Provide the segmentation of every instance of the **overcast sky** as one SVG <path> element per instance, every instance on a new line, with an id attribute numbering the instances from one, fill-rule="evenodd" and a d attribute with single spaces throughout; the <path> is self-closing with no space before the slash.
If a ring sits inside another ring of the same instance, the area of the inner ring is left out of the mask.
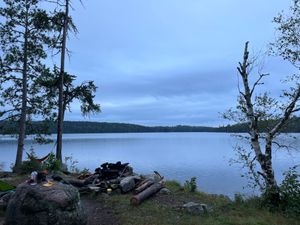
<path id="1" fill-rule="evenodd" d="M 269 42 L 274 41 L 276 35 L 272 19 L 282 10 L 287 10 L 291 2 L 287 0 L 274 0 L 270 1 L 254 0 L 217 0 L 211 1 L 189 0 L 152 0 L 148 1 L 134 0 L 84 0 L 84 7 L 74 1 L 74 10 L 72 14 L 80 33 L 75 37 L 70 36 L 69 47 L 73 52 L 67 67 L 68 71 L 78 76 L 78 81 L 93 80 L 99 88 L 96 95 L 96 101 L 101 104 L 102 112 L 89 118 L 81 118 L 78 104 L 73 104 L 71 113 L 66 114 L 66 120 L 82 120 L 135 123 L 149 125 L 175 125 L 180 124 L 217 126 L 229 123 L 222 119 L 219 113 L 235 105 L 237 96 L 237 77 L 236 66 L 242 55 L 245 41 L 250 41 L 250 49 L 255 54 L 267 52 Z M 266 81 L 266 88 L 274 93 L 281 91 L 280 77 L 293 71 L 289 65 L 273 57 L 261 57 L 264 62 L 263 72 L 270 72 L 273 76 Z"/>

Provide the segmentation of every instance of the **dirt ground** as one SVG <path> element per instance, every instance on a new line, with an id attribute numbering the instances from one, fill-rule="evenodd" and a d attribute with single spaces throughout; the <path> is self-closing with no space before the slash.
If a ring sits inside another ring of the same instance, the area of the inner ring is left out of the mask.
<path id="1" fill-rule="evenodd" d="M 115 216 L 113 209 L 110 208 L 101 203 L 101 202 L 93 200 L 88 197 L 81 197 L 81 201 L 84 209 L 85 209 L 88 216 L 88 225 L 119 225 L 121 224 L 118 219 L 116 214 Z"/>
<path id="2" fill-rule="evenodd" d="M 109 208 L 99 202 L 94 200 L 87 197 L 82 197 L 81 200 L 83 207 L 86 211 L 88 217 L 88 221 L 87 225 L 119 225 L 121 224 L 111 208 Z M 4 215 L 0 213 L 0 225 L 4 225 Z"/>

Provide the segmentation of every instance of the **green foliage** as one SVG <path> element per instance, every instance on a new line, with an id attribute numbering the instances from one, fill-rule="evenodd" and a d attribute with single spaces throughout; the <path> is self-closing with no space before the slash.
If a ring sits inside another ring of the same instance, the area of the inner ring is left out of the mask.
<path id="1" fill-rule="evenodd" d="M 189 181 L 187 179 L 185 182 L 184 186 L 184 190 L 187 192 L 195 192 L 197 190 L 196 177 L 192 177 Z"/>
<path id="2" fill-rule="evenodd" d="M 297 166 L 294 166 L 284 173 L 285 177 L 280 186 L 281 200 L 281 206 L 282 208 L 287 214 L 292 215 L 300 215 L 300 177 L 299 173 L 296 172 Z"/>
<path id="3" fill-rule="evenodd" d="M 278 17 L 275 17 L 273 21 L 277 26 L 277 38 L 276 42 L 271 44 L 271 50 L 274 55 L 278 55 L 292 63 L 295 67 L 299 68 L 300 56 L 299 45 L 300 47 L 300 30 L 299 32 L 300 22 L 299 20 L 300 16 L 300 4 L 299 0 L 292 0 L 292 5 L 290 8 L 288 13 L 284 12 L 279 13 Z"/>
<path id="4" fill-rule="evenodd" d="M 20 117 L 22 106 L 23 87 L 26 83 L 27 91 L 27 101 L 26 110 L 28 115 L 45 115 L 49 116 L 51 103 L 51 99 L 47 99 L 36 81 L 39 76 L 48 72 L 44 62 L 47 56 L 45 49 L 49 42 L 49 31 L 51 30 L 50 17 L 47 12 L 39 7 L 40 0 L 17 1 L 13 0 L 5 0 L 3 5 L 0 9 L 0 15 L 2 19 L 0 25 L 0 49 L 1 53 L 0 60 L 0 85 L 2 89 L 0 87 L 0 105 L 5 106 L 7 110 L 0 111 L 0 118 L 9 118 L 13 121 L 17 121 Z"/>
<path id="5" fill-rule="evenodd" d="M 244 196 L 242 194 L 238 193 L 237 192 L 234 196 L 234 203 L 240 205 L 244 203 L 245 201 Z"/>
<path id="6" fill-rule="evenodd" d="M 74 85 L 74 81 L 76 80 L 76 75 L 71 75 L 65 72 L 64 75 L 64 93 L 63 91 L 64 98 L 63 107 L 63 111 L 70 110 L 70 105 L 74 100 L 78 100 L 81 104 L 80 108 L 83 115 L 85 116 L 91 113 L 95 113 L 100 112 L 100 105 L 94 102 L 95 93 L 97 89 L 93 81 L 88 81 L 84 82 L 77 86 Z M 49 96 L 56 102 L 55 105 L 58 105 L 58 97 L 57 99 L 59 89 L 58 89 L 60 73 L 59 69 L 55 66 L 52 76 L 44 75 L 40 76 L 38 80 L 39 84 L 47 94 Z"/>
<path id="7" fill-rule="evenodd" d="M 28 160 L 21 162 L 23 163 L 19 166 L 15 166 L 13 167 L 13 171 L 15 171 L 20 174 L 29 174 L 34 171 L 40 171 L 42 169 L 41 164 L 35 161 L 30 160 L 28 156 L 27 159 Z M 31 148 L 29 154 L 30 155 L 36 158 L 36 154 L 33 148 Z"/>
<path id="8" fill-rule="evenodd" d="M 61 163 L 60 161 L 56 159 L 55 154 L 51 152 L 48 157 L 43 163 L 42 168 L 43 166 L 43 169 L 50 171 L 60 171 L 61 169 Z"/>
<path id="9" fill-rule="evenodd" d="M 41 164 L 35 161 L 27 160 L 29 161 L 23 161 L 21 165 L 13 168 L 13 170 L 20 174 L 29 174 L 34 171 L 40 171 L 42 169 Z"/>
<path id="10" fill-rule="evenodd" d="M 180 183 L 178 181 L 174 180 L 168 180 L 170 181 L 166 181 L 165 185 L 168 189 L 178 191 L 176 190 L 180 190 L 182 188 Z"/>

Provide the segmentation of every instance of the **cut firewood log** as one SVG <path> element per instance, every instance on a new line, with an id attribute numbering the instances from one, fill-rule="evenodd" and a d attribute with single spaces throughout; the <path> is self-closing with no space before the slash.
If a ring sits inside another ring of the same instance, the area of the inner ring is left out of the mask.
<path id="1" fill-rule="evenodd" d="M 85 186 L 85 184 L 83 180 L 75 179 L 65 179 L 66 182 L 76 187 L 81 187 Z"/>
<path id="2" fill-rule="evenodd" d="M 162 182 L 157 182 L 159 183 L 155 183 L 143 191 L 136 195 L 132 197 L 130 201 L 132 205 L 138 205 L 142 203 L 145 200 L 151 196 L 156 193 L 165 186 L 163 184 Z"/>
<path id="3" fill-rule="evenodd" d="M 146 180 L 146 182 L 142 182 L 133 192 L 135 194 L 137 194 L 141 192 L 149 187 L 154 184 L 154 181 L 150 180 Z"/>

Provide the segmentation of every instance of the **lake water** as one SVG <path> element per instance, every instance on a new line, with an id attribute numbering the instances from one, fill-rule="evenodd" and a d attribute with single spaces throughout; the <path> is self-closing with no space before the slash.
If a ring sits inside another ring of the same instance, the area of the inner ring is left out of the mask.
<path id="1" fill-rule="evenodd" d="M 129 162 L 136 173 L 148 174 L 155 170 L 159 172 L 168 179 L 176 179 L 182 183 L 194 176 L 197 178 L 198 189 L 209 193 L 222 194 L 232 196 L 238 192 L 248 194 L 253 194 L 253 191 L 243 188 L 247 182 L 240 175 L 242 170 L 238 165 L 230 166 L 228 161 L 234 157 L 234 153 L 233 148 L 236 144 L 237 139 L 229 134 L 219 133 L 127 133 L 123 134 L 65 134 L 63 142 L 63 152 L 64 156 L 72 156 L 74 160 L 79 161 L 78 167 L 82 169 L 87 168 L 92 171 L 101 164 L 105 162 L 117 162 L 115 161 Z M 288 152 L 281 150 L 274 153 L 274 163 L 278 179 L 282 179 L 280 175 L 289 167 L 300 163 L 300 152 Z M 0 163 L 4 163 L 4 168 L 8 171 L 15 158 L 17 143 L 15 139 L 5 136 L 0 136 Z M 42 157 L 51 151 L 55 151 L 55 144 L 39 145 L 33 144 L 32 140 L 27 140 L 25 148 L 27 152 L 32 146 L 38 156 Z M 296 140 L 289 139 L 297 149 L 300 147 L 300 134 L 294 134 L 299 138 Z"/>

